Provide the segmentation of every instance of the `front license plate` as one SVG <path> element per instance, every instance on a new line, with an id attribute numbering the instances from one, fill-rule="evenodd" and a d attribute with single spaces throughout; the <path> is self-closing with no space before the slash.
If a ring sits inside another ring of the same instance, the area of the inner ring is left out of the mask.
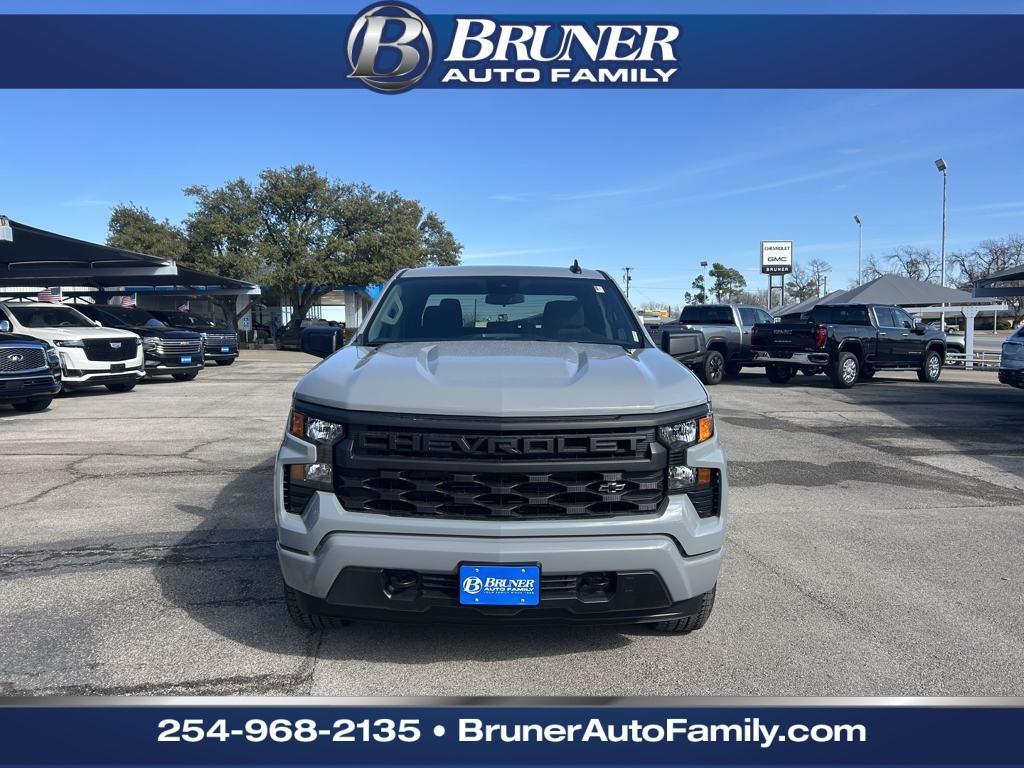
<path id="1" fill-rule="evenodd" d="M 112 364 L 110 368 L 111 371 L 121 371 L 125 370 L 125 364 L 121 363 L 119 364 Z"/>
<path id="2" fill-rule="evenodd" d="M 181 359 L 181 364 L 190 364 L 192 361 L 192 357 L 190 356 L 182 356 Z"/>
<path id="3" fill-rule="evenodd" d="M 221 347 L 221 352 L 226 354 L 229 353 L 230 353 L 230 348 L 228 347 Z"/>
<path id="4" fill-rule="evenodd" d="M 511 566 L 479 565 L 468 564 L 460 566 L 459 572 L 460 594 L 460 603 L 466 605 L 538 605 L 540 596 L 540 567 L 535 565 Z"/>

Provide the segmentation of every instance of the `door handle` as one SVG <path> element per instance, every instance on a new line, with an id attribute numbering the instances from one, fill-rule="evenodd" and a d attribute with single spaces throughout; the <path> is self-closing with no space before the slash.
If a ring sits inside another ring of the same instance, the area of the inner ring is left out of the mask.
<path id="1" fill-rule="evenodd" d="M 906 332 L 902 333 L 901 335 L 904 337 L 908 337 L 910 334 Z"/>
<path id="2" fill-rule="evenodd" d="M 885 332 L 880 331 L 878 334 L 880 336 L 886 336 L 889 335 Z"/>

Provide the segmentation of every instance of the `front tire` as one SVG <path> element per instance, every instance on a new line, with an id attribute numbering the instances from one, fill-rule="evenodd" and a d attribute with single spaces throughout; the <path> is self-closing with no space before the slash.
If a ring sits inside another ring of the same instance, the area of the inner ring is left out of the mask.
<path id="1" fill-rule="evenodd" d="M 225 360 L 219 359 L 215 361 L 217 365 L 222 366 L 231 366 L 234 362 L 234 358 Z"/>
<path id="2" fill-rule="evenodd" d="M 699 377 L 705 385 L 712 386 L 719 384 L 723 379 L 725 371 L 725 359 L 721 352 L 714 350 L 709 350 L 706 355 L 704 362 L 700 370 Z"/>
<path id="3" fill-rule="evenodd" d="M 129 392 L 135 388 L 136 384 L 135 382 L 131 382 L 127 383 L 118 383 L 105 385 L 108 390 L 112 392 L 119 393 Z"/>
<path id="4" fill-rule="evenodd" d="M 785 384 L 793 377 L 794 371 L 791 365 L 776 363 L 771 363 L 766 366 L 766 375 L 770 382 L 777 384 Z"/>
<path id="5" fill-rule="evenodd" d="M 717 585 L 709 591 L 703 594 L 698 612 L 688 617 L 658 622 L 652 625 L 654 630 L 661 633 L 673 633 L 686 634 L 701 629 L 707 622 L 712 612 L 715 600 Z"/>
<path id="6" fill-rule="evenodd" d="M 172 376 L 175 380 L 180 381 L 190 381 L 196 378 L 198 374 L 198 371 L 193 371 L 189 372 L 185 372 L 173 373 Z"/>
<path id="7" fill-rule="evenodd" d="M 829 374 L 834 387 L 840 389 L 849 389 L 855 385 L 860 375 L 860 362 L 856 355 L 850 352 L 840 352 L 834 368 L 830 369 Z"/>
<path id="8" fill-rule="evenodd" d="M 13 407 L 20 412 L 39 412 L 47 409 L 52 402 L 52 398 L 49 397 L 45 398 L 39 398 L 11 403 Z"/>
<path id="9" fill-rule="evenodd" d="M 322 630 L 346 625 L 350 622 L 338 618 L 307 612 L 302 605 L 300 592 L 283 583 L 285 603 L 290 619 L 301 628 L 309 630 Z"/>
<path id="10" fill-rule="evenodd" d="M 921 368 L 917 371 L 917 375 L 920 381 L 926 383 L 932 383 L 937 382 L 941 374 L 942 360 L 940 353 L 934 350 L 929 350 L 925 355 Z"/>

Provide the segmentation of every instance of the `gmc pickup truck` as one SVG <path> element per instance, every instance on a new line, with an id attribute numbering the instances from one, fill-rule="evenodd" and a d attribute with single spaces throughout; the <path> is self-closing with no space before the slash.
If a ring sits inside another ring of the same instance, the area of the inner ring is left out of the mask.
<path id="1" fill-rule="evenodd" d="M 684 307 L 677 322 L 649 327 L 651 331 L 661 334 L 661 348 L 670 353 L 674 352 L 668 344 L 668 335 L 675 333 L 700 332 L 702 338 L 687 348 L 685 352 L 672 354 L 677 360 L 693 370 L 706 385 L 715 385 L 721 382 L 725 374 L 736 375 L 746 365 L 755 365 L 750 344 L 750 331 L 757 323 L 770 323 L 774 321 L 769 313 L 760 307 L 745 305 L 718 304 L 714 305 L 693 305 Z"/>
<path id="2" fill-rule="evenodd" d="M 940 376 L 946 350 L 944 333 L 914 321 L 901 307 L 870 304 L 818 305 L 800 317 L 779 323 L 756 325 L 752 331 L 752 344 L 756 360 L 765 364 L 767 377 L 774 383 L 785 383 L 799 370 L 823 368 L 837 388 L 851 388 L 860 379 L 871 378 L 878 370 L 915 370 L 921 382 L 936 382 Z"/>
<path id="3" fill-rule="evenodd" d="M 289 616 L 302 627 L 319 628 L 354 619 L 515 623 L 651 623 L 660 631 L 685 633 L 702 628 L 711 613 L 722 555 L 729 482 L 707 391 L 691 372 L 657 349 L 610 276 L 574 265 L 570 268 L 458 267 L 408 269 L 393 277 L 351 341 L 336 352 L 337 328 L 311 326 L 302 335 L 304 352 L 329 356 L 298 382 L 275 469 L 277 547 Z"/>

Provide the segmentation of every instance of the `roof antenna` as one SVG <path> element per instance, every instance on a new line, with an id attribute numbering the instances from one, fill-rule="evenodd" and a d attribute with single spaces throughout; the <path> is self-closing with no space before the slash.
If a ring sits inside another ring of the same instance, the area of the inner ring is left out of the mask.
<path id="1" fill-rule="evenodd" d="M 582 269 L 579 264 L 578 259 L 574 259 L 573 263 L 569 268 L 571 273 L 576 274 L 582 274 Z"/>

